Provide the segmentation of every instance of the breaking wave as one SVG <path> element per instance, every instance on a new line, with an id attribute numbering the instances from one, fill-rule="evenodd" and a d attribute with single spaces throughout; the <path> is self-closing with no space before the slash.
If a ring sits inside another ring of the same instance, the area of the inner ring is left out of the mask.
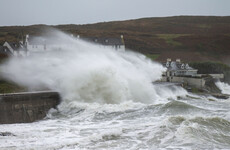
<path id="1" fill-rule="evenodd" d="M 218 81 L 219 82 L 216 82 L 217 87 L 220 89 L 223 94 L 230 94 L 230 85 L 227 83 L 222 82 Z"/>
<path id="2" fill-rule="evenodd" d="M 1 67 L 1 73 L 6 79 L 11 80 L 19 84 L 27 87 L 31 90 L 40 89 L 50 89 L 60 92 L 65 101 L 74 101 L 90 103 L 110 103 L 108 104 L 121 103 L 127 101 L 141 102 L 146 103 L 153 103 L 165 99 L 175 97 L 179 95 L 185 95 L 186 92 L 182 89 L 176 90 L 177 89 L 172 90 L 167 88 L 158 88 L 157 85 L 153 85 L 152 82 L 161 78 L 161 74 L 166 69 L 161 65 L 152 61 L 143 55 L 129 51 L 121 52 L 109 48 L 105 48 L 76 39 L 59 31 L 55 31 L 49 35 L 49 39 L 58 46 L 51 48 L 47 47 L 46 51 L 42 50 L 34 52 L 30 50 L 30 56 L 23 58 L 17 58 L 13 57 Z"/>

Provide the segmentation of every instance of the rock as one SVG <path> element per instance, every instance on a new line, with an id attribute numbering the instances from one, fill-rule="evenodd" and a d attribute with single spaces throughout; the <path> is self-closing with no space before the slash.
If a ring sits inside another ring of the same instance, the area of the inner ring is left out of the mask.
<path id="1" fill-rule="evenodd" d="M 214 79 L 209 77 L 209 78 L 206 79 L 205 85 L 204 89 L 205 89 L 212 93 L 221 93 L 221 90 L 217 87 L 215 83 L 217 81 Z"/>
<path id="2" fill-rule="evenodd" d="M 15 135 L 9 132 L 0 132 L 0 136 L 15 136 Z"/>

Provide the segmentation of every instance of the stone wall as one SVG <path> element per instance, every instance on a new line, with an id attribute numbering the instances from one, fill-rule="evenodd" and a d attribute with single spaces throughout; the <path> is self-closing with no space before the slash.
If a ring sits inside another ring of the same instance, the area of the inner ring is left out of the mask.
<path id="1" fill-rule="evenodd" d="M 165 77 L 162 77 L 161 81 L 164 82 L 176 82 L 183 83 L 189 86 L 194 87 L 201 89 L 205 86 L 205 80 L 204 78 L 200 78 L 186 77 L 180 77 L 174 76 L 168 77 L 168 79 L 167 81 L 167 77 L 163 76 Z"/>
<path id="2" fill-rule="evenodd" d="M 173 77 L 173 82 L 178 82 L 183 81 L 183 83 L 187 84 L 189 86 L 201 89 L 205 86 L 205 82 L 204 78 L 199 78 L 185 77 Z"/>
<path id="3" fill-rule="evenodd" d="M 31 122 L 42 119 L 46 116 L 47 112 L 52 108 L 55 108 L 60 102 L 60 97 L 58 93 L 56 92 L 52 92 L 48 91 L 46 92 L 28 92 L 24 93 L 4 94 L 0 94 L 0 124 L 21 123 L 26 123 Z"/>

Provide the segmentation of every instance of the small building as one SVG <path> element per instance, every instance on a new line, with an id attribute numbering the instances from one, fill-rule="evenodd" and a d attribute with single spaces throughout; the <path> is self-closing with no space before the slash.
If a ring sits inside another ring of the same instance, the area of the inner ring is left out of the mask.
<path id="1" fill-rule="evenodd" d="M 163 67 L 164 65 L 167 69 L 166 72 L 163 73 L 161 80 L 163 82 L 168 82 L 181 83 L 186 86 L 189 87 L 193 87 L 197 88 L 202 89 L 205 87 L 206 83 L 210 82 L 211 79 L 212 81 L 221 79 L 225 76 L 222 74 L 198 74 L 198 70 L 191 67 L 186 63 L 182 63 L 179 58 L 175 61 L 171 61 L 171 59 L 167 59 L 166 63 L 163 63 Z"/>
<path id="2" fill-rule="evenodd" d="M 172 59 L 167 59 L 166 63 L 163 63 L 163 66 L 167 68 L 166 72 L 163 73 L 161 81 L 164 82 L 169 82 L 180 83 L 186 86 L 189 86 L 199 88 L 201 89 L 202 88 L 205 86 L 205 78 L 202 77 L 197 74 L 198 70 L 191 67 L 186 63 L 182 63 L 179 58 L 175 61 L 170 60 Z"/>

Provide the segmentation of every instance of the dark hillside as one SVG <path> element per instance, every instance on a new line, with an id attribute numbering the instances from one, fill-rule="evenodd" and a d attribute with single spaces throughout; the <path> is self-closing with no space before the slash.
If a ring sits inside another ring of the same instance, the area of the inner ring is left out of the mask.
<path id="1" fill-rule="evenodd" d="M 218 62 L 193 62 L 188 65 L 192 66 L 194 68 L 198 69 L 198 73 L 201 74 L 217 74 L 222 73 L 224 74 L 224 78 L 223 81 L 230 84 L 230 67 L 228 65 Z"/>
<path id="2" fill-rule="evenodd" d="M 180 16 L 176 17 L 152 18 L 145 18 L 134 20 L 109 22 L 81 25 L 64 25 L 52 26 L 68 33 L 71 33 L 75 35 L 86 36 L 94 36 L 118 37 L 122 34 L 125 39 L 126 47 L 135 51 L 150 55 L 159 55 L 156 60 L 162 61 L 169 57 L 173 59 L 180 58 L 187 61 L 220 61 L 226 63 L 230 63 L 230 46 L 230 17 L 196 16 Z M 21 39 L 21 35 L 29 34 L 40 35 L 46 26 L 44 25 L 34 25 L 32 26 L 22 26 L 4 27 L 0 27 L 0 45 L 6 40 L 9 41 L 16 41 Z"/>

